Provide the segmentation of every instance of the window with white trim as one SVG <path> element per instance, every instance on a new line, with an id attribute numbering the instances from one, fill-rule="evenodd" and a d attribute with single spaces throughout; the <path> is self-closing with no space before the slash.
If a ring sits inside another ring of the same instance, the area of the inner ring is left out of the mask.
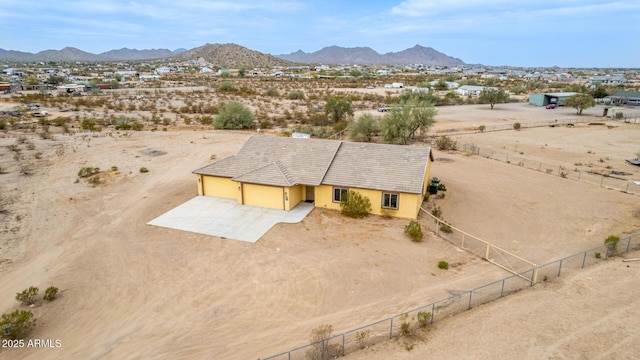
<path id="1" fill-rule="evenodd" d="M 383 193 L 382 196 L 382 208 L 398 209 L 399 207 L 399 194 L 395 193 Z"/>
<path id="2" fill-rule="evenodd" d="M 342 188 L 334 187 L 333 190 L 333 202 L 335 202 L 339 203 L 344 198 L 345 200 L 348 192 L 348 189 L 346 188 Z"/>

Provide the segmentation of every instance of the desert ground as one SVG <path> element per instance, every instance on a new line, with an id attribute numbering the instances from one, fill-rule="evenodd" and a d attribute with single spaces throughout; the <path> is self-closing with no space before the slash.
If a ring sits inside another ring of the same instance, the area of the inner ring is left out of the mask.
<path id="1" fill-rule="evenodd" d="M 407 221 L 371 216 L 363 220 L 348 219 L 337 212 L 316 209 L 300 224 L 279 224 L 254 244 L 149 226 L 145 223 L 197 195 L 196 180 L 191 171 L 236 152 L 253 132 L 203 130 L 117 131 L 109 129 L 101 132 L 55 133 L 50 140 L 9 131 L 0 135 L 0 191 L 14 200 L 0 216 L 0 312 L 21 308 L 13 296 L 32 284 L 42 290 L 53 284 L 60 289 L 60 297 L 51 303 L 38 302 L 32 309 L 38 321 L 29 338 L 61 340 L 60 348 L 0 349 L 1 359 L 106 359 L 179 358 L 253 359 L 266 357 L 307 343 L 311 329 L 322 324 L 333 324 L 334 333 L 343 332 L 508 276 L 507 272 L 429 232 L 423 243 L 413 243 L 402 233 Z M 393 340 L 350 355 L 355 359 L 401 359 L 437 356 L 447 358 L 630 358 L 638 352 L 639 329 L 632 321 L 638 314 L 637 276 L 640 262 L 622 263 L 617 257 L 604 263 L 567 278 L 555 279 L 438 323 L 411 353 Z M 640 231 L 640 197 L 458 151 L 437 151 L 431 172 L 448 186 L 444 199 L 430 199 L 424 206 L 441 206 L 444 218 L 455 226 L 539 264 L 602 244 L 607 235 L 625 236 Z M 523 104 L 499 104 L 493 111 L 486 105 L 440 107 L 434 131 L 504 124 L 574 119 L 577 125 L 450 135 L 459 145 L 468 144 L 560 165 L 625 171 L 629 180 L 640 180 L 639 169 L 623 162 L 639 151 L 640 126 L 601 119 L 597 107 L 578 117 L 573 109 L 544 110 Z M 101 171 L 101 183 L 89 183 L 76 175 L 81 167 L 98 167 Z M 31 159 L 32 170 L 25 175 L 9 146 L 18 143 L 19 157 Z M 592 126 L 577 121 L 587 117 L 610 126 Z M 453 264 L 448 271 L 437 269 L 439 259 Z M 424 214 L 419 221 L 432 230 L 433 221 Z"/>

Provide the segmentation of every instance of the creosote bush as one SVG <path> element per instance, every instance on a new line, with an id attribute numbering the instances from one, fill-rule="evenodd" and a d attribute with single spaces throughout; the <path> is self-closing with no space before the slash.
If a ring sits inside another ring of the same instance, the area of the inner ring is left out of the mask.
<path id="1" fill-rule="evenodd" d="M 372 207 L 370 201 L 368 197 L 364 196 L 357 192 L 349 190 L 345 197 L 343 196 L 340 203 L 340 207 L 343 214 L 353 218 L 363 218 L 367 216 L 371 211 Z"/>
<path id="2" fill-rule="evenodd" d="M 611 235 L 605 239 L 604 244 L 607 245 L 610 253 L 615 254 L 617 250 L 617 245 L 620 239 L 618 236 Z"/>
<path id="3" fill-rule="evenodd" d="M 420 223 L 414 220 L 413 220 L 408 224 L 406 225 L 404 230 L 405 234 L 409 236 L 413 242 L 422 242 L 424 236 L 422 230 Z"/>
<path id="4" fill-rule="evenodd" d="M 150 171 L 145 167 L 141 167 L 139 170 L 140 173 L 147 173 Z"/>
<path id="5" fill-rule="evenodd" d="M 49 302 L 54 300 L 57 296 L 58 290 L 58 288 L 54 286 L 49 286 L 45 291 L 45 293 L 42 299 Z"/>
<path id="6" fill-rule="evenodd" d="M 34 303 L 35 302 L 35 298 L 37 295 L 39 291 L 38 287 L 30 286 L 30 287 L 26 289 L 19 293 L 17 293 L 15 299 L 25 305 L 30 305 Z"/>
<path id="7" fill-rule="evenodd" d="M 0 321 L 0 336 L 5 339 L 15 340 L 24 338 L 35 325 L 35 321 L 33 313 L 27 310 L 16 310 L 10 313 L 2 315 L 2 319 Z"/>
<path id="8" fill-rule="evenodd" d="M 436 146 L 438 150 L 454 150 L 456 149 L 457 141 L 454 140 L 446 136 L 442 136 L 436 140 Z"/>
<path id="9" fill-rule="evenodd" d="M 313 344 L 310 349 L 307 350 L 307 358 L 314 360 L 325 360 L 332 359 L 340 355 L 342 348 L 340 344 L 330 344 L 331 332 L 332 334 L 333 329 L 332 325 L 325 324 L 327 325 L 321 325 L 313 329 L 310 336 L 309 341 Z"/>
<path id="10" fill-rule="evenodd" d="M 449 263 L 446 261 L 442 260 L 438 262 L 438 267 L 439 269 L 448 270 L 449 266 Z"/>
<path id="11" fill-rule="evenodd" d="M 417 316 L 418 322 L 420 327 L 424 328 L 428 326 L 430 323 L 432 316 L 431 312 L 418 312 Z"/>
<path id="12" fill-rule="evenodd" d="M 97 167 L 84 167 L 80 169 L 77 176 L 83 178 L 88 177 L 99 172 L 101 170 Z"/>

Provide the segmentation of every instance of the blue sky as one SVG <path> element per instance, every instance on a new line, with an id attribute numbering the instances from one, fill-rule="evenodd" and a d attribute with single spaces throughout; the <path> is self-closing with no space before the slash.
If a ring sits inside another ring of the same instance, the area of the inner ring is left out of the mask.
<path id="1" fill-rule="evenodd" d="M 290 53 L 300 49 L 309 53 L 331 45 L 347 47 L 368 46 L 380 53 L 400 51 L 418 44 L 428 46 L 469 63 L 493 65 L 585 67 L 640 67 L 640 0 L 620 1 L 562 0 L 551 1 L 465 0 L 346 1 L 260 0 L 207 1 L 195 0 L 170 1 L 77 0 L 0 0 L 0 49 L 33 52 L 70 46 L 94 53 L 123 48 L 149 49 L 154 48 L 191 48 L 210 43 L 235 43 L 257 51 L 272 54 Z"/>

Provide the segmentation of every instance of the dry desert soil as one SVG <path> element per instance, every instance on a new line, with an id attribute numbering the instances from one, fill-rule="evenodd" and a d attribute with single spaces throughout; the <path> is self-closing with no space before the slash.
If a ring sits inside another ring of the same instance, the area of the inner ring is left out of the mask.
<path id="1" fill-rule="evenodd" d="M 51 140 L 28 135 L 27 142 L 18 144 L 20 161 L 9 148 L 22 134 L 10 132 L 0 134 L 0 191 L 13 201 L 0 216 L 0 313 L 20 308 L 14 294 L 32 285 L 43 290 L 53 284 L 60 289 L 59 298 L 50 303 L 39 302 L 31 309 L 38 320 L 30 339 L 60 339 L 60 348 L 0 348 L 0 359 L 250 359 L 263 358 L 307 343 L 312 328 L 329 323 L 337 334 L 505 277 L 511 274 L 427 231 L 424 243 L 413 243 L 402 233 L 407 221 L 371 216 L 363 220 L 348 219 L 337 212 L 316 209 L 299 224 L 279 224 L 254 244 L 150 226 L 145 223 L 198 195 L 193 170 L 236 152 L 253 132 L 173 130 L 158 132 L 128 132 L 107 130 L 97 133 L 54 134 Z M 391 340 L 348 355 L 352 359 L 484 358 L 631 359 L 640 352 L 639 289 L 640 262 L 623 262 L 618 256 L 565 277 L 557 278 L 437 323 L 409 352 L 403 339 Z M 459 228 L 540 265 L 601 244 L 608 235 L 626 236 L 640 232 L 640 196 L 458 151 L 437 151 L 431 173 L 447 185 L 446 197 L 424 203 L 427 207 L 440 206 L 445 219 Z M 575 121 L 575 125 L 450 134 L 459 146 L 473 144 L 481 149 L 518 156 L 572 169 L 625 172 L 624 180 L 640 182 L 640 169 L 624 162 L 640 150 L 640 126 L 600 119 L 601 109 L 592 109 L 577 117 L 572 109 L 545 110 L 522 104 L 501 104 L 491 111 L 486 104 L 439 108 L 438 122 L 431 132 L 543 121 Z M 77 178 L 81 167 L 101 168 L 99 185 Z M 22 174 L 20 164 L 29 159 L 33 167 L 30 175 Z M 424 226 L 434 231 L 433 221 L 424 213 L 419 219 Z M 440 259 L 453 264 L 448 271 L 437 269 Z M 587 118 L 605 125 L 588 125 Z M 623 256 L 638 257 L 637 251 Z"/>

